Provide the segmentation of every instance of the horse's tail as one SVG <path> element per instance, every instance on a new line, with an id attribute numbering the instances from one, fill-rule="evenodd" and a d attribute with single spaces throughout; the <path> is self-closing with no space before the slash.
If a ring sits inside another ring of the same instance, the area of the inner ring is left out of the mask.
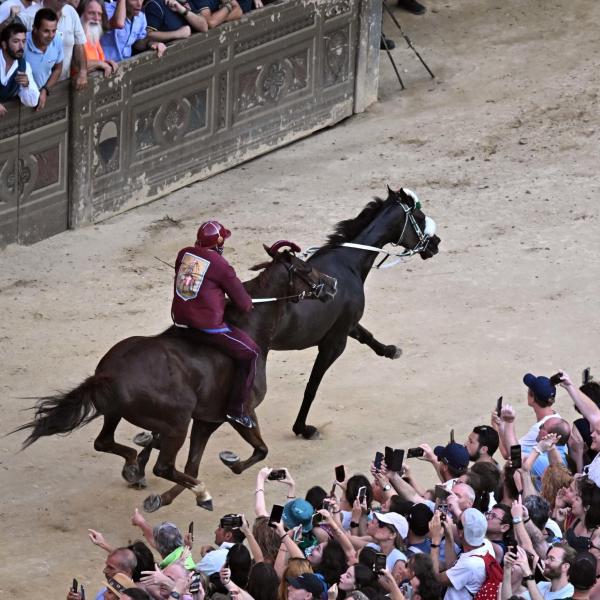
<path id="1" fill-rule="evenodd" d="M 22 430 L 33 429 L 23 443 L 22 449 L 27 448 L 41 437 L 55 435 L 65 435 L 80 427 L 84 426 L 104 412 L 108 403 L 113 396 L 113 390 L 111 382 L 107 377 L 100 375 L 95 375 L 88 378 L 77 387 L 68 392 L 40 398 L 34 407 L 35 415 L 33 420 L 20 426 L 10 433 L 15 433 Z"/>

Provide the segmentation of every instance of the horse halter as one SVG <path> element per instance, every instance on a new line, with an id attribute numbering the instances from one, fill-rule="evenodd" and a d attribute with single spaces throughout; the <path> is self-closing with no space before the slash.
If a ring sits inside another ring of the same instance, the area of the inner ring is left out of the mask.
<path id="1" fill-rule="evenodd" d="M 405 235 L 408 224 L 410 223 L 417 238 L 417 242 L 413 248 L 405 250 L 401 252 L 390 252 L 379 247 L 348 242 L 341 244 L 341 246 L 380 253 L 386 255 L 372 268 L 381 269 L 390 268 L 420 252 L 424 251 L 427 247 L 431 238 L 435 235 L 436 229 L 435 221 L 429 217 L 425 215 L 425 226 L 423 231 L 417 222 L 413 214 L 413 210 L 421 208 L 420 202 L 414 193 L 409 191 L 411 196 L 414 200 L 414 205 L 410 206 L 398 200 L 394 200 L 403 210 L 405 214 L 405 221 L 401 232 L 396 242 L 391 242 L 391 245 L 396 247 L 400 246 Z M 391 255 L 397 259 L 384 266 L 382 266 Z"/>

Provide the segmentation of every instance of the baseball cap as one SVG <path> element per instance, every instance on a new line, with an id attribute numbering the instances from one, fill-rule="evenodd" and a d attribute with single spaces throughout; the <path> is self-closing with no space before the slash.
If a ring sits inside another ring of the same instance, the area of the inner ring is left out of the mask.
<path id="1" fill-rule="evenodd" d="M 285 504 L 282 517 L 285 526 L 289 529 L 302 525 L 303 532 L 309 532 L 312 528 L 312 519 L 314 510 L 311 504 L 305 500 L 300 498 L 297 498 Z"/>
<path id="2" fill-rule="evenodd" d="M 483 544 L 487 530 L 487 519 L 479 510 L 472 508 L 468 508 L 463 512 L 461 516 L 463 527 L 463 536 L 465 540 L 470 546 L 477 547 Z"/>
<path id="3" fill-rule="evenodd" d="M 312 573 L 305 573 L 295 577 L 286 577 L 287 583 L 297 589 L 302 589 L 308 591 L 316 598 L 320 598 L 323 596 L 325 589 L 322 579 Z"/>
<path id="4" fill-rule="evenodd" d="M 466 471 L 470 460 L 468 451 L 464 446 L 455 442 L 451 442 L 445 446 L 436 446 L 434 449 L 434 453 L 440 460 L 444 460 L 454 469 L 458 471 Z"/>
<path id="5" fill-rule="evenodd" d="M 119 599 L 125 591 L 130 588 L 135 587 L 135 583 L 130 577 L 123 573 L 120 572 L 111 577 L 107 577 L 107 586 Z"/>
<path id="6" fill-rule="evenodd" d="M 553 404 L 556 393 L 556 387 L 552 384 L 550 382 L 549 378 L 544 376 L 536 376 L 530 373 L 526 373 L 523 378 L 523 382 L 531 391 L 538 402 L 549 404 L 547 405 Z"/>
<path id="7" fill-rule="evenodd" d="M 415 535 L 420 536 L 426 535 L 429 531 L 429 524 L 434 514 L 426 504 L 422 503 L 415 503 L 407 516 L 407 521 L 410 529 Z"/>
<path id="8" fill-rule="evenodd" d="M 408 534 L 408 523 L 406 518 L 398 513 L 392 512 L 386 513 L 374 513 L 375 518 L 380 522 L 391 525 L 394 527 L 402 539 L 406 538 Z"/>

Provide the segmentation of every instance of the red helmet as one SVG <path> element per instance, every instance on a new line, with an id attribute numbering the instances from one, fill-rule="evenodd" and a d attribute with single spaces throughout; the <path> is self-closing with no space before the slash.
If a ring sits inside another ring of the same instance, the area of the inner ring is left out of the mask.
<path id="1" fill-rule="evenodd" d="M 214 220 L 210 220 L 201 224 L 198 230 L 196 243 L 202 247 L 211 248 L 217 246 L 219 247 L 223 245 L 225 239 L 231 236 L 231 232 L 220 223 Z"/>

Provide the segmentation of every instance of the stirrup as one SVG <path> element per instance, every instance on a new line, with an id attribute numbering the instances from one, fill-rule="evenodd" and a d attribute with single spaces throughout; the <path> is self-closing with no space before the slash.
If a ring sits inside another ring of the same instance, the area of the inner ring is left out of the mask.
<path id="1" fill-rule="evenodd" d="M 254 428 L 256 425 L 254 421 L 250 416 L 244 415 L 238 415 L 240 416 L 226 414 L 226 417 L 230 422 L 234 422 L 247 428 Z"/>

